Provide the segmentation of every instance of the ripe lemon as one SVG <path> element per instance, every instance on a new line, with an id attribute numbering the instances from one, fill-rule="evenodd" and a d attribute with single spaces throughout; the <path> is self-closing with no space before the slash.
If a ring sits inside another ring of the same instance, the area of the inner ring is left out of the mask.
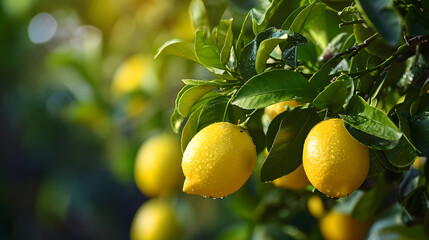
<path id="1" fill-rule="evenodd" d="M 219 122 L 207 126 L 195 135 L 186 148 L 183 155 L 182 166 L 183 172 L 186 177 L 183 188 L 184 192 L 190 194 L 197 194 L 208 197 L 224 197 L 238 190 L 249 178 L 256 162 L 256 150 L 253 142 L 247 131 L 242 129 L 237 125 L 225 122 Z"/>
<path id="2" fill-rule="evenodd" d="M 152 67 L 151 62 L 147 57 L 139 54 L 131 57 L 126 60 L 116 71 L 114 75 L 111 87 L 111 91 L 115 97 L 132 92 L 133 91 L 140 89 L 143 80 L 148 71 L 148 68 Z"/>
<path id="3" fill-rule="evenodd" d="M 142 144 L 139 150 L 136 158 L 134 171 L 135 175 L 135 180 L 137 185 L 143 194 L 152 197 L 170 193 L 180 188 L 180 185 L 183 180 L 183 176 L 180 165 L 182 155 L 178 140 L 174 136 L 165 134 L 152 137 Z"/>
<path id="4" fill-rule="evenodd" d="M 309 180 L 315 188 L 329 197 L 333 197 L 337 198 L 347 196 L 361 185 L 367 176 L 369 168 L 369 152 L 368 147 L 364 146 L 351 136 L 345 127 L 342 119 L 330 119 L 321 122 L 314 126 L 307 136 L 304 144 L 303 153 L 303 164 L 305 172 Z"/>
<path id="5" fill-rule="evenodd" d="M 267 114 L 270 120 L 274 119 L 275 117 L 286 110 L 286 107 L 295 107 L 303 105 L 303 103 L 298 102 L 294 100 L 290 100 L 288 101 L 280 102 L 269 106 L 264 109 L 265 113 L 266 114 Z"/>
<path id="6" fill-rule="evenodd" d="M 323 216 L 325 211 L 324 206 L 322 199 L 318 196 L 316 195 L 312 195 L 308 200 L 307 204 L 308 210 L 311 215 L 316 218 L 319 218 Z"/>
<path id="7" fill-rule="evenodd" d="M 371 224 L 367 222 L 358 221 L 354 219 L 349 215 L 342 214 L 335 211 L 330 211 L 320 222 L 320 227 L 321 233 L 325 240 L 361 240 L 365 239 L 365 237 Z"/>
<path id="8" fill-rule="evenodd" d="M 135 215 L 131 225 L 130 236 L 131 240 L 158 240 L 181 239 L 182 232 L 182 228 L 177 218 L 177 216 L 171 204 L 167 200 L 161 199 L 151 199 L 143 204 L 138 210 Z"/>
<path id="9" fill-rule="evenodd" d="M 274 180 L 273 183 L 275 186 L 288 189 L 293 189 L 295 190 L 302 189 L 309 185 L 310 183 L 307 177 L 303 168 L 302 163 L 297 169 L 290 173 Z"/>

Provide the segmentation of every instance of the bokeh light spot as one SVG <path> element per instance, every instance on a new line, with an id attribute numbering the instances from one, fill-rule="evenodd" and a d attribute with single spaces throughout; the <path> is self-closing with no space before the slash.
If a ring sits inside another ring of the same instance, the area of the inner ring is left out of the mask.
<path id="1" fill-rule="evenodd" d="M 38 14 L 31 19 L 28 29 L 28 33 L 30 40 L 34 43 L 44 43 L 52 39 L 57 29 L 57 22 L 53 16 L 47 13 L 43 12 Z"/>

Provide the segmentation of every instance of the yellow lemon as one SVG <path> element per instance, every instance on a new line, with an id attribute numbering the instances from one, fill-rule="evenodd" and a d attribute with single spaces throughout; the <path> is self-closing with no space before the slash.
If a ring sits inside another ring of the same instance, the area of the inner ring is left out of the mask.
<path id="1" fill-rule="evenodd" d="M 250 176 L 256 162 L 256 150 L 253 142 L 248 132 L 237 125 L 225 122 L 217 122 L 206 127 L 196 134 L 189 143 L 185 150 L 183 155 L 182 166 L 183 171 L 186 178 L 183 187 L 184 192 L 190 194 L 197 194 L 208 197 L 224 197 L 236 191 L 243 186 Z"/>
<path id="2" fill-rule="evenodd" d="M 302 164 L 297 168 L 297 169 L 290 173 L 286 175 L 276 179 L 273 182 L 274 185 L 278 187 L 297 190 L 298 189 L 302 189 L 309 185 L 310 183 L 306 175 L 305 174 Z"/>
<path id="3" fill-rule="evenodd" d="M 333 197 L 337 198 L 347 196 L 361 185 L 367 176 L 369 168 L 369 149 L 352 137 L 345 127 L 342 119 L 330 119 L 321 122 L 314 126 L 307 136 L 304 144 L 303 153 L 303 164 L 305 172 L 309 180 L 315 188 L 329 197 Z"/>
<path id="4" fill-rule="evenodd" d="M 335 211 L 330 211 L 320 222 L 320 227 L 321 233 L 325 240 L 361 240 L 365 239 L 365 237 L 371 224 L 370 222 L 366 222 L 358 221 L 354 219 L 349 215 L 342 214 Z"/>
<path id="5" fill-rule="evenodd" d="M 286 110 L 286 107 L 295 107 L 303 105 L 303 103 L 298 102 L 294 100 L 289 100 L 291 101 L 286 101 L 277 103 L 269 106 L 264 109 L 265 113 L 266 114 L 267 114 L 270 120 L 274 119 L 275 117 Z"/>
<path id="6" fill-rule="evenodd" d="M 136 158 L 134 171 L 135 179 L 137 185 L 143 194 L 152 197 L 170 193 L 180 188 L 180 185 L 183 180 L 183 176 L 180 165 L 182 155 L 178 140 L 174 136 L 165 134 L 152 137 L 142 144 L 138 151 L 137 158 Z"/>
<path id="7" fill-rule="evenodd" d="M 114 75 L 111 87 L 111 90 L 114 96 L 123 95 L 121 94 L 126 94 L 139 89 L 149 66 L 151 64 L 150 60 L 146 57 L 142 55 L 136 55 L 127 59 L 116 71 Z"/>
<path id="8" fill-rule="evenodd" d="M 171 204 L 167 201 L 163 199 L 151 199 L 143 204 L 138 210 L 135 215 L 131 225 L 130 236 L 131 240 L 172 240 L 181 239 L 182 233 L 182 228 L 177 218 L 177 216 Z"/>
<path id="9" fill-rule="evenodd" d="M 311 215 L 316 218 L 319 218 L 323 216 L 325 211 L 324 206 L 322 199 L 318 196 L 316 195 L 312 195 L 308 200 L 307 204 L 308 210 Z"/>

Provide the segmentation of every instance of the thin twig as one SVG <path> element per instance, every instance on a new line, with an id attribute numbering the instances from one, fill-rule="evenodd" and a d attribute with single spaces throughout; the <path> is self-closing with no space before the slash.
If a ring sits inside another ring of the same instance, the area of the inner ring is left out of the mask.
<path id="1" fill-rule="evenodd" d="M 376 33 L 371 36 L 363 41 L 363 42 L 359 44 L 349 48 L 342 52 L 335 55 L 334 54 L 334 58 L 340 57 L 348 54 L 352 53 L 352 55 L 348 57 L 347 61 L 348 60 L 352 57 L 356 55 L 359 51 L 369 46 L 371 42 L 375 40 L 378 36 L 378 33 Z"/>
<path id="2" fill-rule="evenodd" d="M 340 27 L 338 28 L 341 28 L 346 25 L 352 25 L 356 24 L 365 23 L 365 20 L 363 19 L 359 19 L 357 20 L 349 21 L 345 21 L 341 22 L 338 26 Z"/>

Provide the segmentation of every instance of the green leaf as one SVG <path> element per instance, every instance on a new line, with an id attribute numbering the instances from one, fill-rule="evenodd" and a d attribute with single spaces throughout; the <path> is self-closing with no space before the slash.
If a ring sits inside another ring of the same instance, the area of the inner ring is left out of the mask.
<path id="1" fill-rule="evenodd" d="M 274 48 L 280 43 L 286 41 L 286 40 L 288 36 L 285 32 L 285 34 L 277 38 L 272 38 L 262 41 L 257 51 L 255 63 L 255 67 L 257 74 L 258 74 L 262 73 L 265 69 L 266 65 L 266 62 Z"/>
<path id="2" fill-rule="evenodd" d="M 370 149 L 369 154 L 370 159 L 370 164 L 368 173 L 368 177 L 371 177 L 380 174 L 384 172 L 384 169 L 381 163 L 379 162 L 383 160 L 380 160 L 378 155 L 373 152 L 375 151 L 374 149 Z M 383 155 L 385 161 L 387 161 L 387 159 Z"/>
<path id="3" fill-rule="evenodd" d="M 292 172 L 302 163 L 302 152 L 305 139 L 309 131 L 319 122 L 319 118 L 315 109 L 301 109 L 297 108 L 282 115 L 283 118 L 275 138 L 274 143 L 269 153 L 260 170 L 261 174 L 260 179 L 263 181 L 271 181 L 277 178 Z M 279 127 L 276 124 L 274 128 Z"/>
<path id="4" fill-rule="evenodd" d="M 252 78 L 241 87 L 233 100 L 233 104 L 246 109 L 253 109 L 262 108 L 278 102 L 289 100 L 295 100 L 301 102 L 311 102 L 317 94 L 317 92 L 311 89 L 306 79 L 299 73 L 289 70 L 272 70 L 274 71 L 265 72 Z"/>
<path id="5" fill-rule="evenodd" d="M 393 148 L 398 142 L 402 135 L 400 131 L 396 126 L 382 111 L 368 105 L 362 98 L 356 95 L 351 98 L 349 103 L 347 111 L 347 115 L 340 115 L 343 120 L 354 128 L 365 133 L 373 136 L 377 138 L 386 140 L 392 142 L 392 143 L 385 146 L 378 146 L 371 143 L 364 139 L 359 139 L 351 133 L 357 140 L 369 146 L 374 148 L 387 150 Z"/>
<path id="6" fill-rule="evenodd" d="M 322 3 L 317 3 L 315 2 L 309 5 L 298 14 L 292 23 L 289 28 L 289 30 L 298 33 L 300 33 L 304 27 L 318 16 L 324 12 L 325 10 L 326 5 Z"/>
<path id="7" fill-rule="evenodd" d="M 429 209 L 429 198 L 428 193 L 425 186 L 421 186 L 413 191 L 406 197 L 402 203 L 403 206 L 407 213 L 413 216 L 419 217 L 422 221 L 424 219 L 426 211 L 428 211 Z"/>
<path id="8" fill-rule="evenodd" d="M 329 76 L 330 72 L 335 68 L 342 59 L 341 57 L 335 57 L 337 58 L 333 58 L 329 59 L 316 73 L 315 72 L 309 80 L 309 82 L 312 88 L 316 90 L 322 89 L 330 83 L 332 77 Z"/>
<path id="9" fill-rule="evenodd" d="M 388 160 L 384 152 L 384 151 L 372 149 L 369 150 L 370 154 L 370 160 L 373 159 L 378 161 L 378 162 L 383 168 L 393 172 L 400 173 L 405 169 L 403 169 L 399 168 L 392 165 Z"/>
<path id="10" fill-rule="evenodd" d="M 177 56 L 185 58 L 193 61 L 197 63 L 199 63 L 198 59 L 197 58 L 194 46 L 194 44 L 190 42 L 186 42 L 178 40 L 172 40 L 165 43 L 159 48 L 157 54 L 156 52 L 155 58 L 156 58 L 161 55 L 168 54 Z"/>
<path id="11" fill-rule="evenodd" d="M 232 46 L 233 46 L 233 41 L 232 24 L 232 20 L 222 20 L 219 24 L 217 31 L 217 39 L 220 51 L 220 55 L 221 65 L 226 66 L 229 60 Z M 218 34 L 221 32 L 223 34 Z"/>
<path id="12" fill-rule="evenodd" d="M 343 105 L 347 103 L 347 99 L 350 99 L 353 93 L 353 90 L 350 93 L 350 89 L 353 89 L 354 89 L 353 80 L 352 78 L 346 75 L 343 75 L 334 82 L 329 85 L 314 99 L 313 104 L 316 108 L 323 109 L 327 108 L 335 113 L 342 109 Z M 348 86 L 350 86 L 349 88 L 348 90 Z"/>
<path id="13" fill-rule="evenodd" d="M 223 79 L 205 80 L 187 79 L 183 79 L 182 82 L 186 84 L 188 86 L 195 86 L 214 87 L 228 86 L 237 85 L 238 83 L 238 81 L 228 81 Z"/>
<path id="14" fill-rule="evenodd" d="M 192 86 L 184 91 L 180 96 L 177 107 L 178 113 L 179 113 L 183 116 L 188 116 L 189 112 L 195 103 L 204 95 L 210 91 L 214 89 L 214 87 L 196 86 Z"/>
<path id="15" fill-rule="evenodd" d="M 278 10 L 282 4 L 283 4 L 284 0 L 274 0 L 270 1 L 262 0 L 257 0 L 255 5 L 251 12 L 251 14 L 253 21 L 253 28 L 254 34 L 257 34 L 265 29 L 268 25 L 271 19 Z"/>
<path id="16" fill-rule="evenodd" d="M 418 150 L 423 154 L 421 155 L 429 155 L 429 111 L 427 112 L 423 112 L 415 116 L 411 119 L 410 118 L 409 124 L 411 132 L 411 136 L 414 144 Z"/>
<path id="17" fill-rule="evenodd" d="M 203 0 L 192 0 L 189 6 L 189 10 L 191 17 L 194 29 L 199 30 L 208 31 L 210 27 L 208 16 L 205 5 Z"/>
<path id="18" fill-rule="evenodd" d="M 204 107 L 200 115 L 200 118 L 198 126 L 198 131 L 211 124 L 217 122 L 223 122 L 227 120 L 227 112 L 230 99 L 230 98 L 224 96 L 220 96 L 209 101 Z"/>
<path id="19" fill-rule="evenodd" d="M 177 109 L 174 109 L 174 110 L 170 118 L 170 124 L 174 133 L 179 133 L 180 128 L 182 124 L 185 119 L 180 113 L 178 113 Z"/>
<path id="20" fill-rule="evenodd" d="M 290 14 L 282 25 L 281 29 L 286 30 L 288 30 L 299 13 L 307 7 L 309 5 L 305 5 L 296 9 Z"/>
<path id="21" fill-rule="evenodd" d="M 207 16 L 209 23 L 210 27 L 213 28 L 218 24 L 222 17 L 227 7 L 227 2 L 224 0 L 203 0 L 204 5 L 206 10 Z"/>
<path id="22" fill-rule="evenodd" d="M 402 137 L 399 142 L 394 148 L 390 150 L 386 150 L 385 153 L 387 158 L 392 165 L 396 167 L 401 168 L 409 166 L 413 163 L 415 158 L 417 157 L 417 153 L 407 140 L 403 137 Z"/>
<path id="23" fill-rule="evenodd" d="M 383 177 L 380 177 L 376 185 L 372 189 L 367 192 L 363 194 L 355 206 L 352 212 L 352 216 L 357 220 L 362 221 L 367 221 L 371 219 L 378 211 L 385 207 L 385 202 L 387 198 L 391 194 L 392 188 L 391 186 L 387 184 Z"/>
<path id="24" fill-rule="evenodd" d="M 217 68 L 221 69 L 225 69 L 221 62 L 220 55 L 217 45 L 213 42 L 211 38 L 207 37 L 207 34 L 203 31 L 201 30 L 196 32 L 195 45 L 195 49 L 198 59 L 203 65 Z"/>
<path id="25" fill-rule="evenodd" d="M 393 6 L 393 0 L 355 0 L 358 8 L 364 13 L 363 16 L 367 23 L 373 25 L 380 34 L 382 38 L 392 46 L 396 46 L 400 39 L 402 32 L 402 27 L 401 23 L 402 21 L 400 15 Z"/>
<path id="26" fill-rule="evenodd" d="M 183 129 L 181 137 L 181 146 L 182 152 L 184 152 L 188 144 L 192 139 L 197 132 L 197 131 L 200 115 L 204 106 L 201 106 L 195 110 L 189 117 Z"/>
<path id="27" fill-rule="evenodd" d="M 237 39 L 235 49 L 237 57 L 241 56 L 242 49 L 243 49 L 245 45 L 244 41 L 244 37 L 246 33 L 246 25 L 247 25 L 249 21 L 250 11 L 246 16 L 243 21 L 239 35 Z"/>

